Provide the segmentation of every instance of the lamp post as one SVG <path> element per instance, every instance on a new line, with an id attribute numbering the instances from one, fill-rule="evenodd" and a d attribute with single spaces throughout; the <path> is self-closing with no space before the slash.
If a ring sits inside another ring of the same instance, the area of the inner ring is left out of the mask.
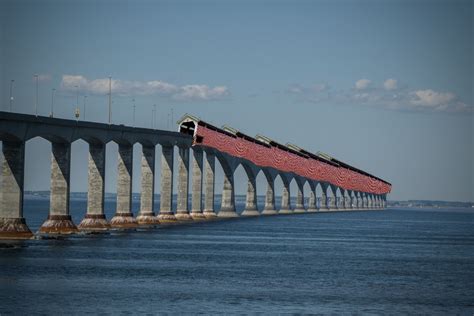
<path id="1" fill-rule="evenodd" d="M 152 116 L 152 129 L 156 128 L 155 127 L 155 120 L 156 108 L 156 104 L 153 105 Z"/>
<path id="2" fill-rule="evenodd" d="M 83 110 L 83 119 L 85 122 L 86 118 L 86 103 L 87 95 L 84 95 Z"/>
<path id="3" fill-rule="evenodd" d="M 54 98 L 56 89 L 54 88 L 52 89 L 51 100 L 51 108 L 50 117 L 54 117 Z"/>
<path id="4" fill-rule="evenodd" d="M 111 103 L 112 87 L 112 78 L 113 77 L 109 76 L 109 117 L 108 119 L 109 123 L 110 126 L 111 122 L 111 105 L 112 101 Z"/>
<path id="5" fill-rule="evenodd" d="M 132 127 L 135 127 L 135 110 L 136 106 L 135 104 L 135 100 L 134 98 L 132 99 L 133 105 L 133 122 Z"/>
<path id="6" fill-rule="evenodd" d="M 10 98 L 9 102 L 10 108 L 10 112 L 12 112 L 13 100 L 13 86 L 14 82 L 13 78 L 10 82 Z"/>
<path id="7" fill-rule="evenodd" d="M 36 83 L 36 89 L 35 106 L 35 115 L 38 116 L 38 82 L 39 76 L 38 74 L 34 74 L 34 76 Z"/>

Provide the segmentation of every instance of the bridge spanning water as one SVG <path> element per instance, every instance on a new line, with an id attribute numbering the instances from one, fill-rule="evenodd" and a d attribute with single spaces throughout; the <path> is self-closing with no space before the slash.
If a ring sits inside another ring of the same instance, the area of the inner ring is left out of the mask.
<path id="1" fill-rule="evenodd" d="M 234 172 L 239 165 L 243 166 L 248 179 L 245 211 L 240 216 L 287 214 L 324 211 L 382 209 L 386 207 L 386 196 L 391 190 L 390 183 L 323 153 L 312 153 L 292 144 L 283 145 L 263 136 L 250 137 L 230 127 L 218 128 L 190 115 L 185 115 L 179 122 L 179 132 L 167 131 L 70 120 L 4 112 L 0 112 L 0 137 L 3 155 L 0 195 L 0 239 L 27 239 L 33 236 L 23 216 L 25 142 L 35 137 L 42 137 L 52 143 L 50 203 L 49 215 L 39 230 L 39 234 L 70 234 L 80 231 L 101 231 L 111 229 L 123 229 L 185 221 L 238 217 L 235 207 Z M 87 210 L 83 220 L 76 227 L 69 214 L 71 143 L 79 139 L 86 141 L 89 145 Z M 105 163 L 105 147 L 108 142 L 116 142 L 118 147 L 117 206 L 115 216 L 108 222 L 104 213 Z M 131 212 L 133 146 L 136 142 L 142 144 L 140 212 L 135 218 Z M 158 215 L 153 208 L 154 202 L 155 153 L 157 144 L 161 145 L 161 156 L 160 209 Z M 217 213 L 214 207 L 215 185 L 215 160 L 220 163 L 224 172 L 221 208 Z M 267 181 L 267 186 L 264 210 L 260 213 L 257 207 L 256 176 L 262 171 Z M 174 146 L 178 147 L 178 174 L 177 211 L 173 212 L 173 198 Z M 277 177 L 281 178 L 283 185 L 281 208 L 276 210 L 274 184 Z M 297 185 L 296 206 L 291 206 L 290 184 L 294 179 Z M 192 150 L 191 206 L 188 205 L 190 170 L 190 154 Z M 304 186 L 307 182 L 311 188 L 308 206 L 304 202 Z M 322 193 L 320 197 L 315 196 L 319 185 Z"/>

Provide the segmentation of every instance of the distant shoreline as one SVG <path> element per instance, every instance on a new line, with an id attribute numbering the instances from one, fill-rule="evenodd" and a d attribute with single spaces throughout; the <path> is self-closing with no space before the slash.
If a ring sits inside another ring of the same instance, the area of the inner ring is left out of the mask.
<path id="1" fill-rule="evenodd" d="M 468 208 L 474 208 L 474 202 L 447 201 L 435 200 L 411 200 L 403 201 L 391 200 L 387 200 L 387 207 L 396 208 Z M 33 199 L 38 198 L 42 199 L 45 198 L 49 198 L 50 192 L 48 191 L 25 191 L 24 198 Z M 75 199 L 85 199 L 87 196 L 87 192 L 70 192 L 70 198 Z M 105 193 L 105 199 L 112 199 L 116 197 L 116 193 Z M 132 193 L 133 200 L 139 200 L 140 196 L 140 193 Z M 245 200 L 246 195 L 235 195 L 236 199 L 241 199 Z M 265 199 L 265 195 L 260 195 L 256 197 L 259 199 Z M 216 199 L 220 199 L 221 195 L 219 194 L 215 194 Z M 161 194 L 155 194 L 155 198 L 159 198 Z M 281 196 L 274 196 L 278 199 L 281 199 Z M 309 197 L 305 197 L 306 201 Z"/>

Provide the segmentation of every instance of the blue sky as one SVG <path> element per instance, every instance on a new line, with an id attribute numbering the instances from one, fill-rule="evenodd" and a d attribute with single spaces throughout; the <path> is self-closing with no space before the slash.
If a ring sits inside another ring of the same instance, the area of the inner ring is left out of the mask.
<path id="1" fill-rule="evenodd" d="M 14 78 L 14 112 L 34 113 L 35 88 L 33 74 L 39 74 L 39 115 L 49 115 L 52 88 L 57 89 L 55 100 L 55 116 L 71 118 L 76 101 L 76 85 L 83 105 L 83 96 L 87 95 L 87 119 L 107 122 L 107 99 L 108 75 L 113 77 L 113 122 L 132 125 L 132 99 L 136 100 L 136 125 L 150 127 L 153 104 L 157 104 L 157 128 L 168 128 L 171 108 L 175 119 L 188 111 L 218 125 L 228 124 L 248 134 L 264 134 L 282 143 L 292 142 L 312 151 L 322 150 L 393 183 L 393 199 L 424 199 L 473 200 L 474 157 L 473 124 L 473 1 L 134 1 L 20 1 L 1 1 L 1 109 L 8 110 L 10 82 Z M 35 152 L 35 158 L 27 158 L 26 189 L 49 189 L 49 143 L 36 139 L 28 142 L 27 152 Z M 85 191 L 86 185 L 82 162 L 73 160 L 73 191 Z M 107 191 L 114 191 L 115 152 L 112 144 L 108 146 Z M 86 158 L 87 146 L 80 142 L 73 144 L 73 151 Z M 246 191 L 243 184 L 237 191 Z"/>

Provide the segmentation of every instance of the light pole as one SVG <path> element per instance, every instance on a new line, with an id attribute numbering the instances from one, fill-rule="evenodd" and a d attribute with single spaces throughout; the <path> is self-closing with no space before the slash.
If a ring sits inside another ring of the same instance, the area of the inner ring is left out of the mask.
<path id="1" fill-rule="evenodd" d="M 38 82 L 39 76 L 38 74 L 34 74 L 34 76 L 36 83 L 36 89 L 35 106 L 35 115 L 38 116 Z"/>
<path id="2" fill-rule="evenodd" d="M 84 99 L 83 110 L 83 119 L 85 122 L 86 118 L 86 103 L 87 95 L 84 95 Z"/>
<path id="3" fill-rule="evenodd" d="M 51 100 L 51 110 L 50 117 L 54 117 L 54 97 L 56 89 L 54 88 L 52 89 Z"/>
<path id="4" fill-rule="evenodd" d="M 152 116 L 152 129 L 156 128 L 155 127 L 155 120 L 156 108 L 156 104 L 153 105 Z"/>
<path id="5" fill-rule="evenodd" d="M 135 127 L 135 109 L 136 107 L 135 103 L 135 99 L 132 99 L 133 105 L 133 123 L 132 127 Z"/>
<path id="6" fill-rule="evenodd" d="M 13 78 L 10 82 L 10 101 L 9 99 L 10 107 L 10 112 L 12 112 L 13 96 L 13 85 L 14 81 Z"/>
<path id="7" fill-rule="evenodd" d="M 109 76 L 109 117 L 108 119 L 109 123 L 110 126 L 111 122 L 111 105 L 112 101 L 111 103 L 112 87 L 112 78 L 113 77 Z"/>

